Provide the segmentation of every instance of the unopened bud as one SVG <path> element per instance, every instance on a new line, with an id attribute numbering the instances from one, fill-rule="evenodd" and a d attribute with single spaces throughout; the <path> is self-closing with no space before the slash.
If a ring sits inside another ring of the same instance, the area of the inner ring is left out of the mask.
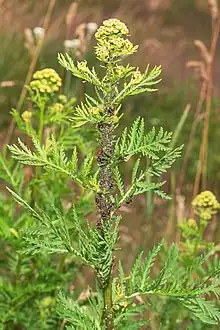
<path id="1" fill-rule="evenodd" d="M 32 112 L 28 111 L 24 111 L 22 115 L 21 114 L 23 121 L 24 119 L 24 122 L 28 124 L 29 123 L 30 123 L 32 116 Z"/>
<path id="2" fill-rule="evenodd" d="M 96 31 L 98 27 L 97 23 L 93 22 L 89 22 L 87 25 L 88 32 L 91 37 Z"/>
<path id="3" fill-rule="evenodd" d="M 45 32 L 44 28 L 40 27 L 35 27 L 33 30 L 33 32 L 37 40 L 38 40 L 43 38 L 45 34 Z"/>
<path id="4" fill-rule="evenodd" d="M 80 44 L 80 40 L 78 39 L 73 39 L 71 40 L 66 40 L 64 41 L 64 45 L 65 49 L 70 50 L 75 50 L 79 48 Z"/>

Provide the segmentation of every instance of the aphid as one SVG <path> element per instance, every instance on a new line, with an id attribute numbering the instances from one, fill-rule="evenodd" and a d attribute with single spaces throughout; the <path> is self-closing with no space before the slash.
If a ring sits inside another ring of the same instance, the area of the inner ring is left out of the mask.
<path id="1" fill-rule="evenodd" d="M 99 148 L 96 154 L 96 158 L 98 163 L 100 164 L 98 165 L 102 165 L 105 159 L 104 157 L 102 148 Z"/>
<path id="2" fill-rule="evenodd" d="M 103 151 L 102 148 L 99 148 L 97 151 L 96 155 L 97 157 L 101 157 Z"/>
<path id="3" fill-rule="evenodd" d="M 97 126 L 100 131 L 104 128 L 105 124 L 102 120 L 101 122 L 98 123 Z"/>
<path id="4" fill-rule="evenodd" d="M 109 115 L 113 115 L 114 113 L 114 108 L 113 107 L 109 107 L 108 110 Z"/>
<path id="5" fill-rule="evenodd" d="M 130 198 L 126 200 L 126 204 L 128 204 L 132 203 L 132 198 Z"/>

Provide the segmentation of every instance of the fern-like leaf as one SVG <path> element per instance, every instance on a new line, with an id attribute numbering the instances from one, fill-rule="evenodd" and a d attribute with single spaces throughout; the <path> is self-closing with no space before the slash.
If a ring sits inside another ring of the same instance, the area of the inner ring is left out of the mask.
<path id="1" fill-rule="evenodd" d="M 58 60 L 61 65 L 68 71 L 69 71 L 76 77 L 86 81 L 94 85 L 102 90 L 102 85 L 96 73 L 94 68 L 93 68 L 90 70 L 87 66 L 86 62 L 81 62 L 83 63 L 78 62 L 77 65 L 75 65 L 71 57 L 67 53 L 64 55 L 59 53 L 58 56 Z"/>

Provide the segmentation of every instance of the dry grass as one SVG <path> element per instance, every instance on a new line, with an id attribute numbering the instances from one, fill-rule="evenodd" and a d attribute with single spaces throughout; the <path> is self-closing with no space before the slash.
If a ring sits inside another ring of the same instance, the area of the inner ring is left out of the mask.
<path id="1" fill-rule="evenodd" d="M 213 96 L 213 68 L 220 27 L 220 13 L 218 14 L 217 0 L 208 0 L 207 5 L 209 5 L 212 27 L 211 45 L 209 49 L 202 40 L 195 40 L 194 43 L 199 52 L 201 60 L 195 61 L 190 61 L 187 63 L 187 67 L 193 68 L 201 82 L 200 93 L 195 112 L 194 119 L 188 141 L 187 149 L 180 176 L 179 187 L 183 186 L 188 164 L 195 140 L 198 124 L 201 119 L 204 119 L 203 132 L 202 132 L 200 152 L 198 159 L 198 164 L 195 179 L 193 193 L 193 198 L 197 195 L 199 191 L 201 177 L 202 175 L 202 190 L 207 189 L 207 164 L 208 144 L 209 122 L 211 108 L 211 104 Z M 205 110 L 202 114 L 202 107 L 205 102 Z"/>

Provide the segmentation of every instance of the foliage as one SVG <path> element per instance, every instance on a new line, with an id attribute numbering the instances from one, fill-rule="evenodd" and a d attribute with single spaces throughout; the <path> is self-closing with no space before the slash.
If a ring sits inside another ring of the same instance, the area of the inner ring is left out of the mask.
<path id="1" fill-rule="evenodd" d="M 57 208 L 64 210 L 69 234 L 72 240 L 75 236 L 75 231 L 71 223 L 71 213 L 68 205 L 71 201 L 72 196 L 77 196 L 77 211 L 80 217 L 88 215 L 92 210 L 91 193 L 77 192 L 70 186 L 68 176 L 62 173 L 52 172 L 47 163 L 47 171 L 42 172 L 39 168 L 34 171 L 18 162 L 8 155 L 5 148 L 0 155 L 0 177 L 12 190 L 33 207 L 38 202 L 47 214 L 44 219 L 45 223 L 40 225 L 36 222 L 36 218 L 30 216 L 26 210 L 18 207 L 13 197 L 2 191 L 0 195 L 0 241 L 1 247 L 0 258 L 1 262 L 0 297 L 0 329 L 52 329 L 60 327 L 60 321 L 56 313 L 57 296 L 60 290 L 74 294 L 76 293 L 71 289 L 73 279 L 79 271 L 78 262 L 65 253 L 65 249 L 60 246 L 57 240 L 53 241 L 54 235 L 46 225 L 47 217 L 53 222 L 54 230 L 60 224 L 56 223 Z M 69 121 L 69 115 L 73 110 L 73 106 L 76 101 L 75 97 L 69 100 L 63 95 L 58 93 L 39 95 L 37 89 L 29 92 L 32 107 L 24 111 L 20 116 L 14 109 L 12 113 L 23 136 L 29 143 L 30 149 L 34 149 L 29 140 L 33 139 L 35 146 L 38 150 L 38 155 L 46 162 L 45 156 L 56 158 L 57 167 L 60 161 L 63 167 L 65 163 L 65 153 L 71 153 L 76 156 L 71 159 L 72 169 L 78 153 L 89 149 L 93 152 L 96 143 L 91 141 L 92 131 L 78 133 L 78 129 L 73 129 Z M 55 139 L 60 147 L 60 153 L 56 154 L 55 146 Z M 43 84 L 47 84 L 47 78 L 50 84 L 50 76 L 44 78 Z M 85 164 L 81 174 L 85 175 L 86 168 Z M 74 151 L 72 147 L 73 140 L 75 145 Z M 39 71 L 38 76 L 43 73 Z"/>
<path id="2" fill-rule="evenodd" d="M 209 301 L 207 305 L 204 299 L 196 298 L 199 308 L 195 308 L 190 299 L 190 303 L 179 300 L 188 310 L 179 311 L 179 304 L 174 303 L 172 298 L 165 301 L 157 302 L 157 308 L 160 308 L 161 312 L 159 316 L 159 321 L 162 325 L 164 329 L 172 329 L 176 326 L 177 318 L 179 327 L 183 327 L 185 323 L 189 329 L 214 329 L 214 324 L 218 324 L 219 312 L 218 306 L 219 304 L 219 269 L 218 247 L 204 239 L 204 234 L 212 215 L 216 213 L 219 206 L 215 196 L 209 191 L 204 191 L 197 196 L 192 202 L 194 209 L 194 214 L 195 218 L 185 220 L 180 224 L 180 228 L 182 237 L 180 244 L 179 254 L 174 262 L 175 278 L 177 279 L 187 274 L 184 279 L 184 287 L 195 289 L 195 283 L 200 285 L 198 289 L 203 291 L 206 296 L 211 296 L 213 301 Z M 203 309 L 207 309 L 208 315 L 204 316 Z M 214 300 L 216 300 L 217 305 L 213 304 Z M 209 328 L 207 323 L 210 324 Z"/>
<path id="3" fill-rule="evenodd" d="M 7 172 L 10 168 L 6 163 L 6 180 L 10 178 L 12 186 L 8 189 L 14 199 L 23 208 L 15 211 L 16 222 L 23 221 L 25 225 L 17 232 L 22 238 L 14 249 L 19 250 L 22 258 L 47 258 L 51 261 L 50 255 L 54 253 L 55 263 L 63 255 L 70 260 L 92 268 L 96 276 L 96 291 L 91 289 L 85 299 L 73 297 L 66 287 L 66 276 L 71 274 L 71 269 L 63 270 L 60 286 L 49 277 L 44 279 L 41 293 L 48 289 L 50 294 L 43 298 L 51 306 L 55 305 L 58 313 L 48 312 L 51 317 L 45 317 L 46 308 L 37 320 L 37 328 L 48 329 L 57 317 L 66 329 L 139 329 L 151 321 L 151 310 L 158 312 L 159 303 L 155 303 L 155 297 L 162 297 L 166 304 L 176 303 L 179 307 L 174 326 L 178 327 L 178 315 L 185 311 L 194 319 L 198 319 L 207 324 L 217 324 L 220 318 L 220 312 L 210 297 L 219 295 L 219 284 L 218 277 L 220 269 L 207 273 L 206 278 L 195 280 L 193 274 L 206 258 L 196 255 L 196 262 L 182 272 L 177 272 L 179 259 L 178 245 L 174 244 L 169 247 L 162 265 L 158 264 L 158 257 L 161 253 L 163 244 L 159 244 L 144 258 L 144 253 L 140 253 L 129 273 L 125 274 L 122 264 L 115 260 L 118 247 L 118 230 L 121 218 L 118 214 L 122 205 L 130 202 L 137 195 L 150 190 L 164 198 L 169 198 L 162 190 L 161 175 L 166 172 L 180 155 L 182 147 L 170 148 L 171 134 L 162 129 L 158 131 L 154 128 L 145 133 L 145 124 L 143 118 L 137 118 L 130 128 L 126 127 L 121 136 L 117 137 L 115 129 L 120 124 L 122 102 L 129 96 L 156 91 L 155 87 L 160 81 L 161 68 L 157 66 L 150 70 L 148 66 L 142 74 L 137 67 L 118 65 L 123 58 L 137 51 L 137 47 L 127 39 L 129 32 L 125 24 L 116 19 L 105 20 L 96 33 L 97 45 L 95 49 L 97 59 L 101 62 L 104 73 L 102 77 L 97 74 L 95 68 L 90 69 L 85 61 L 75 63 L 68 54 L 57 56 L 60 64 L 78 78 L 93 85 L 96 97 L 86 96 L 85 101 L 74 107 L 62 98 L 58 100 L 56 94 L 47 92 L 45 88 L 47 82 L 39 80 L 30 91 L 33 107 L 32 114 L 23 114 L 23 119 L 14 111 L 14 115 L 20 128 L 31 137 L 33 143 L 31 148 L 20 139 L 17 145 L 9 146 L 12 157 L 24 166 L 36 166 L 35 176 L 27 189 L 18 189 L 13 183 L 14 175 Z M 129 188 L 125 188 L 120 169 L 131 157 L 135 160 Z M 79 131 L 82 136 L 88 127 L 92 133 L 89 140 L 98 140 L 98 152 L 94 158 L 95 143 L 89 143 L 85 140 L 85 147 L 81 148 L 75 136 Z M 16 320 L 12 312 L 5 314 L 5 310 L 12 311 L 10 298 L 9 307 L 5 308 L 3 300 L 3 325 L 15 326 Z M 85 219 L 94 200 L 100 215 L 95 224 Z M 3 291 L 6 298 L 12 292 L 7 288 L 7 281 L 3 281 Z M 66 189 L 70 208 L 65 208 L 62 202 Z M 12 303 L 23 301 L 14 289 Z M 74 195 L 70 187 L 79 185 L 80 195 Z M 35 326 L 35 319 L 29 320 L 29 330 Z M 72 117 L 72 123 L 69 128 L 68 119 Z M 146 182 L 146 175 L 150 176 L 152 180 Z M 30 287 L 31 295 L 35 288 Z M 27 273 L 22 269 L 23 277 Z M 52 291 L 50 285 L 57 288 Z M 49 131 L 46 137 L 46 127 Z M 49 286 L 44 287 L 49 280 Z M 61 293 L 57 295 L 58 287 Z M 34 76 L 41 77 L 41 73 Z M 36 128 L 36 119 L 39 124 Z M 14 205 L 14 200 L 9 201 Z M 19 220 L 22 214 L 23 220 Z"/>

